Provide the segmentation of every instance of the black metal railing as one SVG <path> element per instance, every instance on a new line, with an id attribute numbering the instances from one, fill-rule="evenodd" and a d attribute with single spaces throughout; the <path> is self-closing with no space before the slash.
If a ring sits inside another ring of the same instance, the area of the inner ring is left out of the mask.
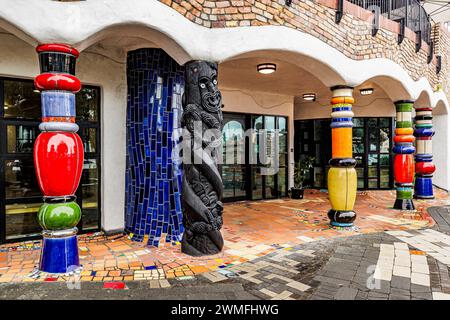
<path id="1" fill-rule="evenodd" d="M 432 34 L 432 21 L 428 14 L 418 0 L 348 0 L 349 2 L 380 15 L 404 25 L 404 26 L 409 28 L 416 33 L 419 42 L 423 40 L 430 45 L 432 41 L 431 32 Z"/>

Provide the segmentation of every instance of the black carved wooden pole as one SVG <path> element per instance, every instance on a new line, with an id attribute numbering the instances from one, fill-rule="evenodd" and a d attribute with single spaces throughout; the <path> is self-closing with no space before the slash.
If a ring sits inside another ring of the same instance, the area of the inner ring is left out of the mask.
<path id="1" fill-rule="evenodd" d="M 183 147 L 183 183 L 182 188 L 183 222 L 185 229 L 182 240 L 181 252 L 194 256 L 198 256 L 215 254 L 221 251 L 223 247 L 223 240 L 220 230 L 222 226 L 222 216 L 223 206 L 221 201 L 223 190 L 222 179 L 217 167 L 218 155 L 223 117 L 221 109 L 222 101 L 217 81 L 217 64 L 204 61 L 191 61 L 185 65 L 185 90 L 183 98 L 183 109 L 182 126 L 185 130 L 182 143 L 189 144 L 190 148 Z"/>

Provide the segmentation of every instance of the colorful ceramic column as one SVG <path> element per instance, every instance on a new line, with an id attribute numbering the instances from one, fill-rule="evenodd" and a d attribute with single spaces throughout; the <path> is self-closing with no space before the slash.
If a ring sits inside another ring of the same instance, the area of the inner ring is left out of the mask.
<path id="1" fill-rule="evenodd" d="M 356 161 L 352 156 L 352 132 L 353 124 L 352 119 L 354 115 L 352 111 L 352 106 L 355 100 L 352 96 L 353 88 L 345 86 L 338 86 L 331 88 L 333 95 L 331 100 L 332 108 L 331 118 L 332 142 L 332 158 L 329 162 L 331 167 L 328 172 L 328 185 L 329 197 L 332 209 L 328 213 L 332 226 L 348 227 L 352 226 L 357 214 L 353 210 L 356 198 L 357 180 L 357 176 L 355 168 Z"/>
<path id="2" fill-rule="evenodd" d="M 432 138 L 435 133 L 434 129 L 432 127 L 432 108 L 415 107 L 416 112 L 414 136 L 416 137 L 416 147 L 415 162 L 416 160 L 415 168 L 416 172 L 414 192 L 414 197 L 420 199 L 434 199 L 432 180 L 433 174 L 435 170 L 435 166 L 432 161 L 433 160 L 432 151 Z"/>
<path id="3" fill-rule="evenodd" d="M 81 217 L 81 210 L 77 203 L 75 194 L 81 177 L 84 153 L 82 141 L 76 133 L 79 128 L 75 121 L 75 93 L 81 89 L 81 83 L 75 76 L 75 67 L 78 51 L 66 45 L 56 44 L 44 44 L 35 48 L 39 55 L 40 68 L 41 74 L 35 78 L 35 87 L 41 92 L 42 122 L 39 126 L 41 133 L 36 140 L 34 148 L 34 159 L 36 173 L 39 185 L 44 195 L 43 199 L 44 203 L 38 211 L 38 220 L 43 230 L 43 240 L 40 263 L 40 270 L 51 273 L 65 273 L 79 267 L 79 261 L 77 241 L 77 225 Z"/>
<path id="4" fill-rule="evenodd" d="M 394 178 L 397 191 L 396 194 L 396 200 L 394 205 L 394 209 L 409 210 L 414 210 L 414 205 L 412 200 L 413 196 L 414 164 L 414 155 L 415 149 L 413 144 L 415 139 L 413 135 L 412 120 L 411 114 L 413 105 L 412 101 L 403 100 L 395 102 L 396 110 L 396 124 L 393 153 L 395 153 L 394 160 Z"/>

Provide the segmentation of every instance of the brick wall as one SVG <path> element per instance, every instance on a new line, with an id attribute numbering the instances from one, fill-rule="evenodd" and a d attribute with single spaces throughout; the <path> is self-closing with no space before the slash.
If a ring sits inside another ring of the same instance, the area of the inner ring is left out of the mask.
<path id="1" fill-rule="evenodd" d="M 401 65 L 415 81 L 424 76 L 429 79 L 430 84 L 435 88 L 440 82 L 449 97 L 447 78 L 447 59 L 450 38 L 447 31 L 443 30 L 440 25 L 435 25 L 436 52 L 442 55 L 442 70 L 440 74 L 436 75 L 436 55 L 430 64 L 427 63 L 429 47 L 424 41 L 419 53 L 415 53 L 415 33 L 406 28 L 404 41 L 399 45 L 397 44 L 399 24 L 382 17 L 380 19 L 380 29 L 375 37 L 371 36 L 372 24 L 372 13 L 348 2 L 344 3 L 344 15 L 339 25 L 335 23 L 336 0 L 293 0 L 290 7 L 285 5 L 285 0 L 221 0 L 217 1 L 199 0 L 158 0 L 166 5 L 171 7 L 191 21 L 208 28 L 219 28 L 245 26 L 283 25 L 312 35 L 340 51 L 348 57 L 355 60 L 359 60 L 375 58 L 388 58 Z"/>

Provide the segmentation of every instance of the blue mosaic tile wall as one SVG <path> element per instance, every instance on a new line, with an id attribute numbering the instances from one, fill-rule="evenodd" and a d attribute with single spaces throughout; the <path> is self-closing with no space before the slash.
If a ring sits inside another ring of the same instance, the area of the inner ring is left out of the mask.
<path id="1" fill-rule="evenodd" d="M 182 108 L 181 101 L 184 85 L 184 70 L 173 59 L 160 49 L 139 49 L 128 53 L 127 64 L 128 99 L 127 106 L 127 148 L 125 220 L 126 231 L 131 234 L 134 241 L 146 241 L 149 245 L 158 246 L 165 233 L 165 241 L 174 243 L 181 240 L 183 232 L 181 202 L 181 185 L 182 181 L 181 168 L 181 162 L 178 158 L 172 159 L 172 151 L 177 142 L 177 130 L 180 126 Z"/>

